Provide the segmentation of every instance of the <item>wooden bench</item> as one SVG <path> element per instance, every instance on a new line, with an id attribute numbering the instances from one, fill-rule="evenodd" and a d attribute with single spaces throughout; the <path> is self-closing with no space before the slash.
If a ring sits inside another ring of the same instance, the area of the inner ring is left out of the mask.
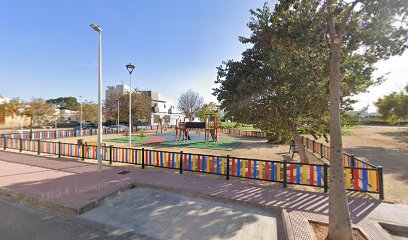
<path id="1" fill-rule="evenodd" d="M 295 153 L 298 153 L 298 147 L 297 149 L 296 144 L 294 140 L 291 140 L 290 142 L 289 155 L 292 150 L 292 160 L 293 158 Z"/>
<path id="2" fill-rule="evenodd" d="M 88 146 L 92 146 L 97 147 L 98 145 L 98 143 L 96 142 L 85 142 L 85 145 Z M 106 143 L 102 143 L 102 146 L 105 147 L 106 147 Z"/>

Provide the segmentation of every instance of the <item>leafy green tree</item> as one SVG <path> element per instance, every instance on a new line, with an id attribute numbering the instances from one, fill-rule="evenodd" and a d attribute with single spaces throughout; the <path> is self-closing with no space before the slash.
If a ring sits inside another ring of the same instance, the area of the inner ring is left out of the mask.
<path id="1" fill-rule="evenodd" d="M 51 116 L 54 116 L 56 111 L 52 104 L 47 103 L 44 99 L 40 98 L 33 98 L 28 104 L 23 111 L 24 115 L 29 116 L 31 119 L 31 127 L 32 127 L 36 124 L 38 124 L 46 119 Z"/>
<path id="2" fill-rule="evenodd" d="M 125 94 L 120 94 L 114 95 L 109 98 L 105 101 L 106 115 L 107 120 L 116 121 L 118 112 L 118 100 L 119 102 L 119 111 L 120 121 L 128 122 L 129 116 L 129 93 Z M 138 91 L 133 93 L 132 94 L 132 122 L 146 122 L 151 116 L 152 108 L 151 103 L 151 99 L 143 92 Z"/>
<path id="3" fill-rule="evenodd" d="M 46 100 L 46 102 L 52 104 L 56 104 L 59 109 L 78 110 L 80 106 L 80 105 L 75 97 L 61 97 L 54 99 L 50 99 Z"/>
<path id="4" fill-rule="evenodd" d="M 405 88 L 405 91 L 398 92 L 394 92 L 381 98 L 375 103 L 382 118 L 388 122 L 392 124 L 396 124 L 399 120 L 403 119 L 408 118 L 408 84 Z"/>
<path id="5" fill-rule="evenodd" d="M 330 73 L 329 77 L 330 105 L 330 146 L 332 150 L 330 154 L 331 163 L 330 172 L 329 224 L 329 239 L 352 239 L 352 233 L 351 222 L 348 209 L 344 177 L 344 168 L 342 162 L 342 145 L 340 115 L 342 84 L 350 80 L 350 75 L 345 66 L 351 65 L 351 71 L 362 69 L 359 65 L 363 65 L 368 72 L 361 72 L 361 78 L 372 77 L 375 63 L 390 56 L 400 54 L 407 48 L 408 26 L 407 18 L 408 10 L 408 1 L 402 0 L 374 0 L 366 1 L 362 0 L 346 1 L 327 0 L 318 6 L 323 13 L 322 18 L 316 25 L 324 26 L 328 36 L 327 43 L 330 50 Z M 359 84 L 351 85 L 358 91 Z M 362 89 L 368 86 L 360 85 Z"/>
<path id="6" fill-rule="evenodd" d="M 3 110 L 5 114 L 10 116 L 12 120 L 12 129 L 14 129 L 14 121 L 17 115 L 18 115 L 22 114 L 24 106 L 24 104 L 22 100 L 18 98 L 14 98 L 6 102 L 5 102 L 0 105 L 0 109 L 2 112 Z"/>
<path id="7" fill-rule="evenodd" d="M 200 109 L 197 114 L 198 116 L 201 120 L 205 120 L 207 114 L 214 114 L 217 119 L 219 120 L 220 118 L 220 110 L 216 103 L 212 102 L 203 105 Z"/>
<path id="8" fill-rule="evenodd" d="M 98 105 L 97 103 L 89 102 L 84 102 L 82 105 L 82 119 L 83 121 L 87 121 L 93 123 L 97 123 L 98 119 Z M 78 110 L 77 115 L 77 119 L 80 119 L 80 113 Z"/>
<path id="9" fill-rule="evenodd" d="M 181 94 L 178 100 L 178 107 L 183 113 L 188 118 L 192 121 L 194 116 L 195 116 L 203 105 L 204 101 L 203 97 L 197 92 L 192 91 L 191 89 Z"/>
<path id="10" fill-rule="evenodd" d="M 253 34 L 248 38 L 241 37 L 240 41 L 244 43 L 252 43 L 252 47 L 243 52 L 241 61 L 228 61 L 218 68 L 218 74 L 217 83 L 221 86 L 213 91 L 227 114 L 234 116 L 234 120 L 243 123 L 252 124 L 271 135 L 278 135 L 282 139 L 287 139 L 291 137 L 295 140 L 298 147 L 301 162 L 309 162 L 297 129 L 302 128 L 315 135 L 321 135 L 327 132 L 327 114 L 328 110 L 327 99 L 327 88 L 324 64 L 319 64 L 328 57 L 320 54 L 320 47 L 307 47 L 307 41 L 296 42 L 291 38 L 298 32 L 304 32 L 303 28 L 291 29 L 278 20 L 283 18 L 277 10 L 273 15 L 266 3 L 263 8 L 251 11 L 253 18 L 248 25 Z"/>
<path id="11" fill-rule="evenodd" d="M 342 161 L 342 147 L 340 119 L 341 111 L 349 108 L 352 102 L 349 97 L 364 91 L 370 86 L 381 82 L 383 78 L 373 79 L 374 64 L 393 55 L 400 54 L 407 48 L 407 9 L 408 1 L 400 0 L 367 1 L 363 0 L 348 1 L 336 0 L 281 0 L 272 15 L 267 6 L 252 12 L 254 17 L 248 25 L 252 31 L 251 38 L 239 38 L 242 42 L 254 45 L 244 53 L 241 61 L 228 61 L 218 69 L 218 81 L 222 85 L 214 91 L 222 105 L 240 121 L 252 121 L 260 128 L 269 131 L 293 132 L 293 128 L 300 126 L 309 128 L 316 134 L 324 134 L 328 127 L 324 123 L 330 120 L 329 126 L 331 153 L 330 181 L 329 228 L 329 239 L 351 239 L 352 235 L 350 218 L 348 210 Z M 314 106 L 305 102 L 315 102 Z"/>

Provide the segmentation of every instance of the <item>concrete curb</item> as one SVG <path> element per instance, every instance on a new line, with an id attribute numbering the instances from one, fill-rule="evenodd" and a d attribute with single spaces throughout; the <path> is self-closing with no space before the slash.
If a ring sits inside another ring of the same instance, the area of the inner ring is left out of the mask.
<path id="1" fill-rule="evenodd" d="M 182 190 L 176 188 L 168 187 L 164 187 L 153 184 L 147 183 L 142 183 L 138 182 L 140 183 L 134 183 L 135 187 L 146 188 L 177 194 L 186 196 L 191 197 L 198 197 L 204 199 L 215 201 L 221 201 L 225 203 L 229 203 L 246 207 L 250 207 L 254 208 L 270 210 L 278 214 L 280 214 L 282 208 L 274 206 L 267 206 L 260 204 L 247 202 L 245 201 L 227 198 L 214 195 L 210 195 L 199 192 Z"/>
<path id="2" fill-rule="evenodd" d="M 0 188 L 0 194 L 5 195 L 3 196 L 11 197 L 17 200 L 21 201 L 25 203 L 44 207 L 69 215 L 77 215 L 77 209 L 74 208 L 66 205 L 61 204 L 57 204 L 31 195 L 3 188 Z"/>
<path id="3" fill-rule="evenodd" d="M 286 240 L 295 240 L 295 239 L 291 222 L 290 221 L 289 215 L 286 209 L 282 208 L 281 213 L 283 225 Z"/>
<path id="4" fill-rule="evenodd" d="M 91 202 L 79 208 L 77 208 L 67 205 L 55 203 L 46 200 L 41 198 L 24 193 L 19 192 L 3 188 L 0 188 L 0 194 L 25 202 L 25 203 L 45 207 L 57 211 L 61 213 L 73 216 L 82 214 L 102 204 L 106 201 L 115 197 L 119 195 L 123 192 L 136 186 L 133 184 L 129 184 L 116 190 L 115 190 L 110 193 L 106 195 L 91 201 Z"/>
<path id="5" fill-rule="evenodd" d="M 98 206 L 115 197 L 119 195 L 123 192 L 129 189 L 131 189 L 135 187 L 135 184 L 131 183 L 117 189 L 106 195 L 96 199 L 89 203 L 77 209 L 76 214 L 77 215 L 79 215 L 88 211 Z"/>

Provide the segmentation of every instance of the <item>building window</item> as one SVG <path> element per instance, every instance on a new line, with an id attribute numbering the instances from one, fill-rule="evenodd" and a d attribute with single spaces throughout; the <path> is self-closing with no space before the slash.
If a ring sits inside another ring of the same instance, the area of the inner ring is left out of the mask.
<path id="1" fill-rule="evenodd" d="M 164 103 L 164 108 L 166 108 L 166 105 Z"/>

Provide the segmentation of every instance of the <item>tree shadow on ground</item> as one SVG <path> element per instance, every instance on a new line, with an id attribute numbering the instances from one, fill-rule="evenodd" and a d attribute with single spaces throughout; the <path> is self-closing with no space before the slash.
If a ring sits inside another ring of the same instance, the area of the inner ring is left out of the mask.
<path id="1" fill-rule="evenodd" d="M 399 130 L 401 131 L 386 132 L 382 132 L 378 133 L 378 134 L 390 137 L 393 139 L 402 143 L 408 143 L 408 131 L 406 130 Z"/>
<path id="2" fill-rule="evenodd" d="M 257 209 L 238 207 L 220 201 L 210 204 L 203 202 L 192 204 L 188 197 L 170 198 L 166 192 L 152 191 L 147 194 L 136 193 L 131 195 L 124 191 L 115 201 L 109 202 L 106 209 L 98 210 L 99 207 L 95 208 L 96 213 L 92 217 L 88 217 L 93 211 L 83 214 L 89 220 L 96 221 L 100 224 L 106 223 L 112 230 L 108 235 L 121 236 L 133 231 L 140 237 L 144 239 L 223 239 L 236 237 L 243 238 L 241 230 L 246 227 L 250 229 L 255 227 L 255 223 L 261 218 L 276 217 L 279 235 L 278 240 L 283 237 L 281 230 L 283 226 L 280 219 L 280 214 L 270 209 L 266 211 Z M 92 191 L 99 191 L 114 185 L 116 181 L 122 181 L 127 175 L 117 175 L 123 179 L 114 180 L 100 179 L 97 173 L 77 173 L 70 175 L 48 180 L 34 181 L 30 180 L 10 185 L 6 188 L 19 192 L 23 192 L 47 202 L 57 202 L 61 205 L 69 206 L 70 201 L 65 201 L 65 197 L 71 199 L 81 198 L 85 195 L 92 195 Z M 263 231 L 269 234 L 274 229 L 265 229 L 270 225 L 264 223 L 264 229 L 250 230 L 250 232 Z M 81 179 L 81 174 L 91 174 L 95 176 L 86 179 L 86 184 Z M 158 198 L 158 194 L 167 196 Z M 106 191 L 107 196 L 111 191 Z M 33 187 L 37 191 L 32 191 Z M 68 182 L 73 184 L 64 184 Z"/>
<path id="3" fill-rule="evenodd" d="M 144 235 L 159 239 L 216 239 L 245 238 L 249 239 L 262 236 L 260 233 L 264 232 L 272 238 L 279 237 L 279 239 L 283 237 L 281 232 L 277 228 L 279 236 L 274 237 L 272 233 L 275 231 L 272 227 L 277 227 L 282 229 L 282 224 L 280 221 L 280 214 L 272 211 L 267 211 L 234 205 L 226 203 L 204 200 L 155 190 L 138 188 L 123 193 L 122 195 L 103 205 L 82 215 L 81 217 L 94 220 L 102 223 L 107 222 L 111 225 L 126 229 L 131 229 Z M 277 226 L 272 225 L 273 218 L 277 218 Z M 260 219 L 263 224 L 255 225 Z M 253 232 L 244 230 L 251 228 Z"/>

